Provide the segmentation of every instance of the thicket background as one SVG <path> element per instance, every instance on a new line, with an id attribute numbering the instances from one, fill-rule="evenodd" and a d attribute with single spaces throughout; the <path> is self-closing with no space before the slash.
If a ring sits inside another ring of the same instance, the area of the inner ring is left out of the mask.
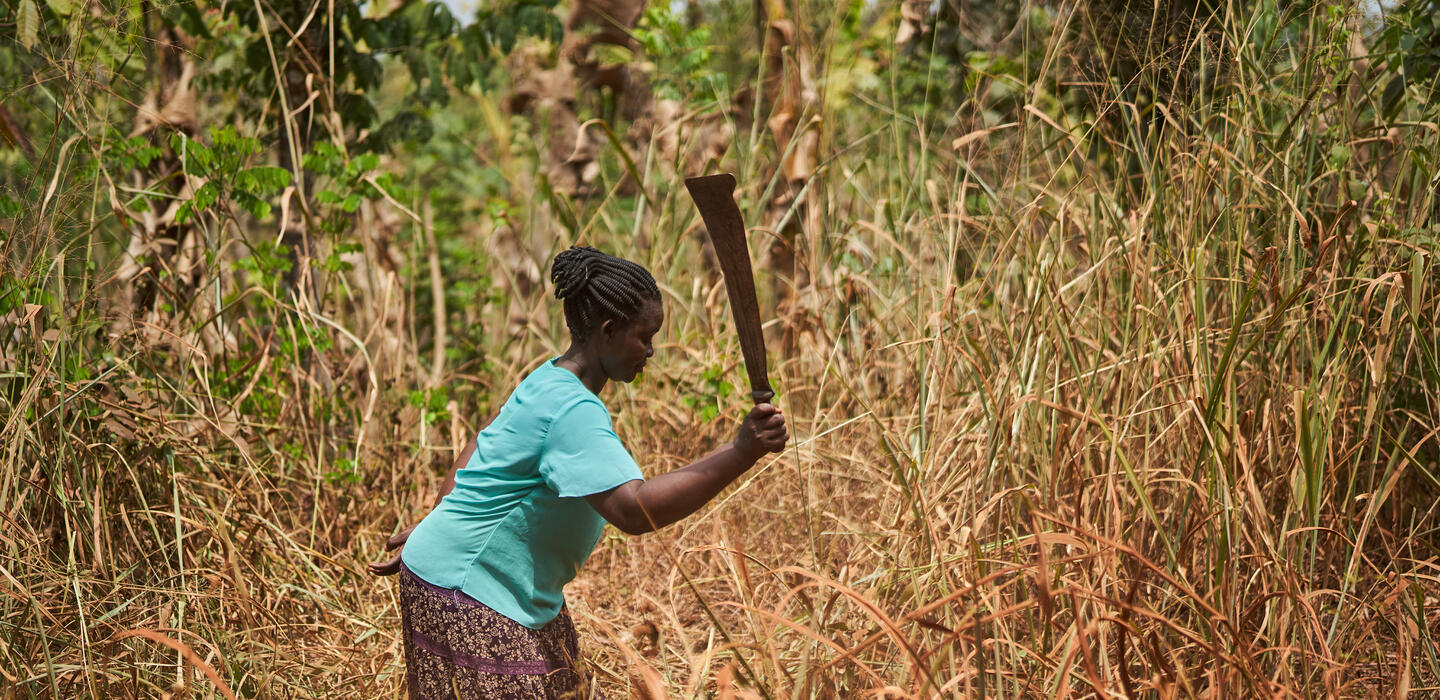
<path id="1" fill-rule="evenodd" d="M 1336 697 L 1439 693 L 1440 293 L 1436 270 L 1440 175 L 1440 4 L 1425 0 L 1380 6 L 1239 0 L 1144 4 L 1109 0 L 938 2 L 499 0 L 462 25 L 442 3 L 386 0 L 0 0 L 0 697 L 400 698 L 404 691 L 394 582 L 363 573 L 390 533 L 423 517 L 450 460 L 530 368 L 564 348 L 564 326 L 546 278 L 554 253 L 580 242 L 644 262 L 661 282 L 669 315 L 645 379 L 606 390 L 618 431 L 649 474 L 681 466 L 729 437 L 748 397 L 724 292 L 682 176 L 736 171 L 765 307 L 772 374 L 795 439 L 694 518 L 643 539 L 610 533 L 569 593 L 589 665 L 610 697 Z"/>

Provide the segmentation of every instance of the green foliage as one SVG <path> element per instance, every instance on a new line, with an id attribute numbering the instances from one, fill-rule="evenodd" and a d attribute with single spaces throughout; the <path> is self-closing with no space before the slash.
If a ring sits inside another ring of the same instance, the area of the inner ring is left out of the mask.
<path id="1" fill-rule="evenodd" d="M 354 485 L 360 483 L 362 476 L 355 460 L 345 457 L 337 457 L 333 462 L 335 469 L 325 474 L 327 483 L 334 485 Z"/>
<path id="2" fill-rule="evenodd" d="M 1078 11 L 1016 2 L 932 5 L 927 33 L 897 49 L 895 4 L 801 4 L 824 100 L 815 168 L 805 194 L 784 191 L 756 104 L 757 47 L 751 3 L 696 2 L 683 19 L 657 4 L 638 27 L 639 57 L 658 94 L 703 107 L 719 93 L 737 133 L 723 164 L 736 163 L 753 244 L 774 243 L 769 196 L 824 227 L 794 242 L 812 286 L 772 315 L 776 374 L 800 447 L 753 473 L 713 513 L 738 524 L 747 561 L 804 565 L 862 595 L 869 612 L 807 605 L 789 586 L 752 586 L 724 570 L 725 552 L 686 558 L 706 599 L 742 590 L 747 603 L 845 645 L 870 633 L 878 609 L 894 621 L 895 643 L 859 644 L 847 660 L 805 636 L 733 628 L 713 667 L 757 651 L 771 659 L 753 685 L 781 696 L 862 696 L 871 672 L 919 697 L 931 672 L 960 695 L 1088 692 L 1073 641 L 1122 620 L 1157 653 L 1089 654 L 1105 682 L 1127 668 L 1143 679 L 1199 678 L 1236 658 L 1255 666 L 1216 679 L 1216 693 L 1251 696 L 1267 678 L 1305 688 L 1405 670 L 1402 656 L 1374 649 L 1375 619 L 1414 620 L 1414 685 L 1435 686 L 1433 579 L 1424 567 L 1434 516 L 1437 356 L 1433 1 L 1397 15 L 1362 59 L 1352 7 L 1249 5 L 1223 25 L 1234 68 L 1186 77 L 1213 37 L 1158 32 L 1141 63 L 1092 38 Z M 705 333 L 726 302 L 701 273 L 692 204 L 663 167 L 641 158 L 632 184 L 609 151 L 588 201 L 546 190 L 547 126 L 503 110 L 503 56 L 526 36 L 559 37 L 554 2 L 497 2 L 464 28 L 438 3 L 252 4 L 82 5 L 75 0 L 0 2 L 0 102 L 37 149 L 0 148 L 0 436 L 10 449 L 0 466 L 20 548 L 4 562 L 22 595 L 0 597 L 0 658 L 23 696 L 85 696 L 78 668 L 92 669 L 98 694 L 121 685 L 151 696 L 174 691 L 172 650 L 116 643 L 108 664 L 88 664 L 92 643 L 120 629 L 167 629 L 204 649 L 239 696 L 370 698 L 395 694 L 397 676 L 295 661 L 293 639 L 351 649 L 360 661 L 384 656 L 394 609 L 355 573 L 393 524 L 425 512 L 431 462 L 453 419 L 471 430 L 565 331 L 543 280 L 545 259 L 575 236 L 650 265 L 664 285 L 676 348 L 640 387 L 612 387 L 618 429 L 638 455 L 677 465 L 726 438 L 743 393 L 732 336 Z M 128 136 L 166 64 L 147 63 L 167 26 L 193 37 L 199 123 L 230 125 L 202 136 Z M 618 550 L 622 565 L 582 583 L 662 600 L 670 584 Z M 177 225 L 139 235 L 140 209 L 165 205 L 186 174 L 200 177 Z M 276 72 L 310 75 L 308 113 L 285 123 Z M 304 238 L 274 226 L 274 192 L 303 189 Z M 664 675 L 710 689 L 703 672 L 661 654 Z M 1049 590 L 1058 612 L 1047 616 L 1031 582 L 1084 581 Z M 675 530 L 685 548 L 719 532 L 709 526 Z M 1246 652 L 1294 647 L 1295 639 L 1315 640 L 1306 657 Z M 1147 559 L 1088 538 L 1089 530 L 1137 547 Z M 757 264 L 762 297 L 785 283 Z M 979 581 L 981 597 L 955 598 L 957 581 Z M 703 618 L 668 636 L 704 639 Z M 426 370 L 443 339 L 440 387 Z M 1137 586 L 1133 608 L 1103 593 Z M 144 272 L 127 284 L 113 272 L 124 265 Z M 1046 661 L 1075 658 L 1068 674 Z"/>
<path id="3" fill-rule="evenodd" d="M 113 169 L 130 170 L 147 168 L 151 162 L 162 155 L 161 149 L 153 145 L 147 137 L 139 136 L 126 138 L 121 136 L 118 130 L 111 127 L 109 131 L 103 158 L 103 165 Z"/>
<path id="4" fill-rule="evenodd" d="M 959 105 L 971 100 L 986 113 L 987 124 L 1008 120 L 1024 102 L 1025 88 L 1040 74 L 1045 58 L 1042 42 L 1024 39 L 1044 37 L 1053 27 L 1054 11 L 1046 7 L 1005 0 L 966 6 L 963 17 L 956 3 L 939 3 L 923 17 L 923 32 L 890 58 L 892 65 L 889 81 L 897 107 L 904 113 L 917 113 L 921 118 L 944 117 Z M 887 32 L 873 32 L 861 39 L 873 54 L 886 54 L 895 37 Z M 880 26 L 889 29 L 899 11 L 897 6 Z M 1008 37 L 1002 33 L 1013 28 Z"/>
<path id="5" fill-rule="evenodd" d="M 24 210 L 24 205 L 4 192 L 0 192 L 0 218 L 14 218 L 20 216 Z"/>
<path id="6" fill-rule="evenodd" d="M 423 425 L 440 425 L 449 420 L 450 416 L 447 406 L 449 401 L 448 390 L 443 386 L 428 389 L 410 391 L 407 396 L 408 403 L 413 407 L 420 409 Z"/>
<path id="7" fill-rule="evenodd" d="M 501 54 L 510 54 L 521 38 L 528 36 L 547 41 L 558 41 L 562 34 L 562 26 L 555 10 L 559 0 L 502 0 L 494 3 L 488 3 L 478 12 L 474 26 L 470 33 L 484 46 L 497 48 Z"/>
<path id="8" fill-rule="evenodd" d="M 684 101 L 696 97 L 713 99 L 717 89 L 725 90 L 723 83 L 716 84 L 722 76 L 711 71 L 710 30 L 703 26 L 688 28 L 666 3 L 654 3 L 647 6 L 633 34 L 647 61 L 642 68 L 649 78 L 652 88 L 665 98 Z"/>
<path id="9" fill-rule="evenodd" d="M 278 288 L 280 282 L 291 269 L 290 251 L 287 247 L 267 239 L 258 242 L 250 248 L 249 255 L 242 257 L 235 261 L 235 269 L 251 273 L 257 276 L 256 282 L 263 288 L 273 290 Z"/>
<path id="10" fill-rule="evenodd" d="M 255 218 L 266 218 L 272 209 L 266 199 L 291 183 L 291 172 L 274 166 L 247 166 L 248 161 L 261 152 L 259 141 L 253 138 L 240 136 L 232 126 L 210 129 L 212 145 L 207 146 L 179 132 L 170 135 L 170 147 L 178 156 L 186 173 L 206 180 L 177 210 L 176 222 L 181 224 L 221 203 L 232 201 Z"/>
<path id="11" fill-rule="evenodd" d="M 379 156 L 373 153 L 362 153 L 352 159 L 347 159 L 338 145 L 328 142 L 316 143 L 313 151 L 303 157 L 303 167 L 321 177 L 313 189 L 316 200 L 327 213 L 320 220 L 321 231 L 338 235 L 348 227 L 351 214 L 355 213 L 363 200 L 381 200 L 388 191 L 394 190 L 393 173 L 376 171 L 380 164 Z"/>
<path id="12" fill-rule="evenodd" d="M 724 367 L 718 365 L 705 368 L 701 373 L 694 387 L 681 398 L 682 404 L 697 411 L 697 420 L 701 423 L 709 423 L 718 417 L 727 399 L 735 394 L 735 386 L 725 378 L 729 375 Z"/>
<path id="13" fill-rule="evenodd" d="M 1027 76 L 1032 67 L 1025 62 L 1007 54 L 972 51 L 967 54 L 961 94 L 973 95 L 981 107 L 985 124 L 997 124 L 1009 117 L 1014 117 L 1023 106 L 1027 98 L 1026 92 L 1029 87 Z"/>
<path id="14" fill-rule="evenodd" d="M 169 24 L 180 28 L 189 35 L 206 39 L 213 39 L 214 37 L 209 28 L 194 0 L 172 0 L 159 6 L 160 13 Z"/>
<path id="15" fill-rule="evenodd" d="M 485 66 L 495 60 L 490 50 L 496 36 L 479 25 L 462 30 L 446 5 L 438 1 L 408 0 L 387 6 L 384 14 L 366 10 L 362 2 L 344 1 L 335 4 L 333 58 L 336 111 L 352 131 L 327 136 L 359 150 L 387 151 L 399 144 L 422 142 L 430 137 L 429 110 L 449 103 L 451 83 L 462 88 L 485 80 Z M 292 16 L 280 5 L 279 15 L 263 18 L 254 3 L 228 3 L 221 21 L 238 31 L 219 33 L 215 48 L 222 54 L 233 52 L 241 58 L 223 58 L 213 80 L 216 85 L 246 93 L 240 105 L 252 118 L 260 115 L 275 87 L 275 64 L 284 65 L 292 57 L 271 55 L 272 46 L 294 46 L 284 27 L 301 26 L 304 15 Z M 375 99 L 394 57 L 408 71 L 404 94 L 391 114 L 383 117 Z M 325 17 L 304 22 L 311 31 L 301 38 L 307 42 L 308 54 L 294 59 L 309 61 L 317 54 L 330 55 Z M 509 43 L 531 25 L 522 23 L 500 34 Z M 512 20 L 496 17 L 493 21 L 514 24 Z"/>
<path id="16" fill-rule="evenodd" d="M 1413 90 L 1423 103 L 1431 107 L 1440 105 L 1440 0 L 1409 0 L 1387 18 L 1386 26 L 1376 39 L 1376 47 L 1386 53 L 1387 67 L 1393 74 L 1387 83 L 1382 98 L 1382 110 L 1385 118 L 1394 118 L 1407 102 L 1404 97 L 1407 90 Z"/>

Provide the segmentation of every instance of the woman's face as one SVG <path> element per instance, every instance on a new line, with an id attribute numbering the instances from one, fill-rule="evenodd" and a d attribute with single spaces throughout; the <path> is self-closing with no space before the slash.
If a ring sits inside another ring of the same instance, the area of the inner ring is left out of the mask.
<path id="1" fill-rule="evenodd" d="M 647 361 L 653 354 L 653 339 L 663 323 L 664 315 L 662 305 L 657 302 L 649 302 L 641 310 L 639 314 L 628 322 L 607 321 L 601 328 L 601 363 L 609 380 L 631 383 L 642 372 Z"/>

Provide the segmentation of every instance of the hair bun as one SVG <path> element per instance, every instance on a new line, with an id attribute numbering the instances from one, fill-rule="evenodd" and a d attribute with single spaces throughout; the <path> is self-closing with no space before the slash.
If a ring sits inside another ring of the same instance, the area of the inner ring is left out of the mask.
<path id="1" fill-rule="evenodd" d="M 574 341 L 582 341 L 589 336 L 590 332 L 606 319 L 629 321 L 650 301 L 661 303 L 659 289 L 650 273 L 637 263 L 609 255 L 590 246 L 573 246 L 556 255 L 551 270 L 551 280 L 555 287 L 555 297 L 563 300 L 566 324 Z"/>
<path id="2" fill-rule="evenodd" d="M 592 262 L 605 254 L 597 249 L 587 246 L 573 246 L 556 256 L 552 267 L 551 280 L 556 286 L 555 295 L 557 299 L 565 299 L 583 291 L 590 282 Z"/>

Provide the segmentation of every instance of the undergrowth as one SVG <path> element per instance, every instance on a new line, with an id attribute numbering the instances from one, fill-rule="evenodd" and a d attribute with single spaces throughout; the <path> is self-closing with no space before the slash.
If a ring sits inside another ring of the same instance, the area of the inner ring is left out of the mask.
<path id="1" fill-rule="evenodd" d="M 1343 697 L 1440 691 L 1439 627 L 1440 285 L 1436 272 L 1438 116 L 1425 84 L 1404 81 L 1403 58 L 1356 8 L 1229 3 L 1170 53 L 1127 55 L 1085 5 L 1030 6 L 1006 46 L 971 45 L 965 67 L 939 66 L 943 20 L 916 55 L 888 54 L 897 8 L 873 8 L 870 28 L 841 12 L 816 43 L 821 96 L 800 123 L 823 132 L 817 165 L 789 215 L 808 224 L 792 250 L 806 282 L 780 301 L 791 272 L 762 266 L 773 378 L 793 442 L 687 521 L 640 539 L 609 533 L 569 592 L 589 666 L 612 697 Z M 693 205 L 659 153 L 604 153 L 595 195 L 570 199 L 546 185 L 539 126 L 501 112 L 496 87 L 455 90 L 425 139 L 383 157 L 317 138 L 301 157 L 270 165 L 271 127 L 296 129 L 264 106 L 257 121 L 211 103 L 200 113 L 232 127 L 158 141 L 122 136 L 123 68 L 92 58 L 81 35 L 30 50 L 33 79 L 4 97 L 52 116 L 53 139 L 7 150 L 0 332 L 0 697 L 402 697 L 404 688 L 395 584 L 364 573 L 390 533 L 424 516 L 454 451 L 477 431 L 529 369 L 563 349 L 565 326 L 542 278 L 554 253 L 579 241 L 646 263 L 663 286 L 668 317 L 644 380 L 606 393 L 620 436 L 650 475 L 684 465 L 728 437 L 748 398 L 722 282 L 707 262 Z M 770 135 L 740 125 L 720 168 L 736 171 L 757 262 L 783 227 L 765 217 L 777 181 Z M 701 118 L 741 119 L 724 82 L 691 60 L 679 85 Z M 180 207 L 186 238 L 127 248 L 128 233 L 163 205 Z M 276 234 L 294 199 L 288 187 L 311 193 L 303 241 Z M 145 182 L 163 163 L 197 185 L 163 199 Z"/>

